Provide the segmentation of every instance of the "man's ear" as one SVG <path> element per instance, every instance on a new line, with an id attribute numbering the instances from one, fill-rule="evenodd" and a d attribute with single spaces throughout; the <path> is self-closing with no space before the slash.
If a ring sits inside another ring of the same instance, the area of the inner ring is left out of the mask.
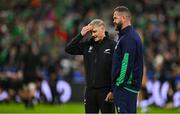
<path id="1" fill-rule="evenodd" d="M 126 16 L 124 14 L 122 17 L 122 18 L 123 23 L 126 19 Z"/>

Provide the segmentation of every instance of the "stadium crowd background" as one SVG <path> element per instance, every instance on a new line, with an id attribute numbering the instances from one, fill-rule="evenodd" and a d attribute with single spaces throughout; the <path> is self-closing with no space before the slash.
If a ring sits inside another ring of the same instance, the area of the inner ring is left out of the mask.
<path id="1" fill-rule="evenodd" d="M 112 38 L 116 41 L 117 37 L 112 22 L 112 12 L 115 7 L 119 5 L 125 5 L 130 9 L 133 15 L 133 24 L 142 38 L 144 44 L 145 60 L 145 69 L 142 89 L 139 95 L 139 106 L 145 109 L 147 106 L 152 105 L 169 108 L 176 107 L 180 107 L 180 11 L 180 4 L 179 0 L 97 0 L 14 0 L 10 1 L 6 0 L 1 0 L 0 3 L 0 102 L 7 102 L 11 101 L 20 102 L 25 101 L 26 105 L 31 106 L 32 104 L 32 100 L 35 99 L 39 102 L 45 102 L 58 103 L 63 102 L 56 99 L 57 96 L 62 95 L 56 89 L 56 83 L 60 80 L 64 80 L 69 83 L 81 84 L 85 84 L 85 75 L 83 65 L 83 58 L 80 56 L 71 56 L 65 53 L 64 50 L 65 45 L 77 34 L 78 34 L 82 26 L 89 23 L 93 18 L 100 18 L 104 20 L 107 26 L 107 30 Z M 40 88 L 44 79 L 49 87 L 52 97 L 52 98 L 48 100 L 47 96 L 42 93 Z M 38 89 L 40 93 L 35 97 L 34 95 Z"/>

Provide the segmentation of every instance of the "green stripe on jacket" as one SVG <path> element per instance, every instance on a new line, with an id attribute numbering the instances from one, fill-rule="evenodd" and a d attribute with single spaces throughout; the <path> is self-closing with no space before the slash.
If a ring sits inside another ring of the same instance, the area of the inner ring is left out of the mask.
<path id="1" fill-rule="evenodd" d="M 125 77 L 128 65 L 129 55 L 129 53 L 125 53 L 122 61 L 121 69 L 120 74 L 116 81 L 116 85 L 118 86 L 124 82 Z"/>

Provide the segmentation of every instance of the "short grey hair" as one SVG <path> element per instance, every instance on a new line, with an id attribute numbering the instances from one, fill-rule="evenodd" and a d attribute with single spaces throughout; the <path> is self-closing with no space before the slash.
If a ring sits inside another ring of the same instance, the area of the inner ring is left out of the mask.
<path id="1" fill-rule="evenodd" d="M 104 26 L 105 28 L 105 24 L 103 20 L 99 19 L 95 19 L 93 20 L 89 23 L 89 24 L 93 26 Z"/>

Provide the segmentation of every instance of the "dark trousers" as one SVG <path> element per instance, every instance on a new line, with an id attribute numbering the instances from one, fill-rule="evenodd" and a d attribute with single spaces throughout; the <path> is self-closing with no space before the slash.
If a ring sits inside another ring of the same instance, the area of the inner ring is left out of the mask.
<path id="1" fill-rule="evenodd" d="M 122 87 L 115 87 L 113 90 L 114 100 L 114 104 L 115 102 L 116 108 L 118 113 L 136 113 L 137 103 L 137 94 L 129 91 L 125 89 Z"/>
<path id="2" fill-rule="evenodd" d="M 98 113 L 100 109 L 101 113 L 115 113 L 115 108 L 113 103 L 107 102 L 105 100 L 107 93 L 108 95 L 109 89 L 105 88 L 97 88 L 99 89 L 95 88 L 97 89 L 93 88 L 86 88 L 85 95 L 84 103 L 85 105 L 85 112 L 88 113 Z"/>

